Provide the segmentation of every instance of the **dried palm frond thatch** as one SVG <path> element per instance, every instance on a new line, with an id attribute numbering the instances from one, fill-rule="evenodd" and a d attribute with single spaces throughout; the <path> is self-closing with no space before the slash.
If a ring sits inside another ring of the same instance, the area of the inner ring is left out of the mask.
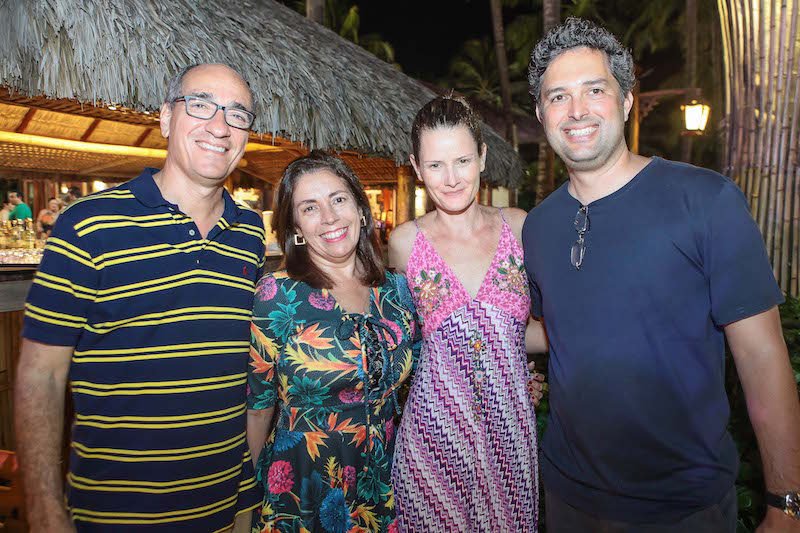
<path id="1" fill-rule="evenodd" d="M 142 110 L 159 109 L 169 77 L 188 64 L 223 61 L 246 75 L 256 96 L 258 117 L 253 129 L 303 143 L 312 148 L 348 150 L 391 158 L 398 163 L 406 163 L 410 149 L 409 131 L 415 112 L 434 95 L 429 89 L 348 41 L 271 0 L 222 1 L 156 0 L 0 0 L 0 84 L 29 95 L 76 99 L 85 102 L 111 102 Z M 523 175 L 520 160 L 511 147 L 487 126 L 485 130 L 488 149 L 486 180 L 515 187 Z"/>

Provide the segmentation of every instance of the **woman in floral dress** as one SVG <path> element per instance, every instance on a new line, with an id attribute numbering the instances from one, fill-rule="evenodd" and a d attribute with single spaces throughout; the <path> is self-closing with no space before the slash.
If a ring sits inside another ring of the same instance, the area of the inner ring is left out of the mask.
<path id="1" fill-rule="evenodd" d="M 529 351 L 545 351 L 544 333 L 538 322 L 529 323 L 530 297 L 519 238 L 526 213 L 518 209 L 499 209 L 479 205 L 477 199 L 486 153 L 478 120 L 464 100 L 448 96 L 435 98 L 419 112 L 412 127 L 413 165 L 436 209 L 417 220 L 398 227 L 390 238 L 390 262 L 406 274 L 422 325 L 423 347 L 398 434 L 393 477 L 400 530 L 409 532 L 468 531 L 535 531 L 537 527 L 538 493 L 536 428 L 534 401 L 539 392 L 529 392 L 530 377 L 526 368 L 526 326 L 530 334 Z"/>
<path id="2" fill-rule="evenodd" d="M 307 531 L 332 533 L 386 531 L 396 530 L 391 474 L 396 422 L 399 418 L 398 388 L 409 376 L 415 361 L 415 338 L 419 338 L 410 294 L 402 276 L 384 271 L 367 198 L 353 172 L 339 159 L 317 151 L 288 165 L 279 187 L 273 226 L 284 251 L 286 270 L 264 275 L 257 287 L 251 330 L 251 359 L 248 381 L 248 441 L 266 492 L 257 531 Z"/>

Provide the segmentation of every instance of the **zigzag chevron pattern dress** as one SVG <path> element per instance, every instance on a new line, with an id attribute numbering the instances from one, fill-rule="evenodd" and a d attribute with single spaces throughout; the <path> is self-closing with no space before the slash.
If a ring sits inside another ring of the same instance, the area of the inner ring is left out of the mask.
<path id="1" fill-rule="evenodd" d="M 528 376 L 523 335 L 531 306 L 521 247 L 504 219 L 497 250 L 476 297 L 472 298 L 421 230 L 417 234 L 407 266 L 408 281 L 422 322 L 423 346 L 420 361 L 405 408 L 397 440 L 392 477 L 401 532 L 467 532 L 536 531 L 538 508 L 538 474 L 535 411 L 526 387 Z"/>

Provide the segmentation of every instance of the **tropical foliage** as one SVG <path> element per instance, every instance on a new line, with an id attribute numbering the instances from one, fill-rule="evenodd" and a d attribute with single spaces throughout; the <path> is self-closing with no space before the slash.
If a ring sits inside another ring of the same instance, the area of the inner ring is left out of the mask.
<path id="1" fill-rule="evenodd" d="M 395 62 L 395 52 L 393 46 L 376 33 L 361 34 L 360 29 L 361 21 L 358 5 L 351 1 L 341 0 L 323 0 L 324 7 L 323 24 L 340 35 L 365 49 L 377 57 L 393 65 L 399 69 L 400 65 Z M 306 10 L 306 0 L 278 0 L 305 16 Z"/>

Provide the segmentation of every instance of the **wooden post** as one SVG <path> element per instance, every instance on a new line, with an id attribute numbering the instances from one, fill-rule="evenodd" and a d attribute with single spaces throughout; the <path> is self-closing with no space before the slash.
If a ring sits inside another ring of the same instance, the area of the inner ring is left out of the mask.
<path id="1" fill-rule="evenodd" d="M 414 213 L 416 179 L 412 169 L 408 166 L 398 166 L 397 171 L 397 212 L 395 215 L 396 219 L 395 224 L 398 225 L 415 218 Z"/>
<path id="2" fill-rule="evenodd" d="M 630 151 L 635 154 L 639 154 L 639 134 L 641 117 L 640 119 L 640 86 L 638 81 L 633 88 L 632 92 L 633 98 L 633 102 L 631 110 L 630 122 L 629 139 Z"/>

